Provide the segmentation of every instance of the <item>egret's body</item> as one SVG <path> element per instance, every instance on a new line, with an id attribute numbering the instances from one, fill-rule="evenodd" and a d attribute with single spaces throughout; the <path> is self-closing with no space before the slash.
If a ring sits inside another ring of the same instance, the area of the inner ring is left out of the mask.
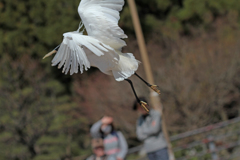
<path id="1" fill-rule="evenodd" d="M 127 80 L 131 85 L 135 95 L 139 103 L 148 111 L 146 107 L 146 103 L 139 100 L 136 94 L 131 81 L 128 79 L 131 75 L 135 74 L 141 79 L 150 87 L 157 92 L 160 93 L 160 92 L 156 85 L 151 85 L 146 82 L 134 72 L 138 69 L 139 61 L 135 59 L 132 53 L 122 53 L 122 47 L 126 46 L 126 42 L 122 40 L 127 37 L 122 29 L 118 26 L 118 22 L 120 18 L 119 11 L 121 11 L 124 4 L 124 0 L 81 0 L 78 8 L 78 12 L 87 31 L 88 35 L 83 35 L 83 30 L 81 32 L 82 24 L 77 31 L 69 32 L 63 34 L 64 37 L 62 43 L 53 51 L 47 54 L 44 58 L 49 56 L 54 53 L 56 54 L 52 61 L 53 66 L 57 65 L 60 69 L 63 65 L 63 71 L 66 75 L 70 70 L 70 74 L 81 72 L 82 73 L 84 69 L 86 70 L 92 66 L 99 68 L 102 72 L 108 75 L 113 75 L 117 81 Z"/>
<path id="2" fill-rule="evenodd" d="M 64 38 L 62 43 L 52 62 L 52 65 L 56 65 L 59 64 L 60 69 L 64 64 L 63 72 L 67 74 L 69 70 L 71 74 L 78 73 L 79 68 L 81 73 L 83 72 L 83 67 L 86 70 L 92 66 L 99 68 L 102 72 L 109 75 L 113 75 L 117 81 L 121 81 L 129 77 L 134 74 L 138 67 L 138 62 L 135 58 L 132 53 L 122 53 L 121 48 L 127 44 L 121 38 L 127 38 L 122 29 L 118 25 L 118 20 L 120 19 L 119 12 L 124 4 L 124 0 L 82 0 L 78 8 L 78 12 L 86 29 L 88 36 L 83 35 L 82 32 L 70 32 L 63 34 Z"/>

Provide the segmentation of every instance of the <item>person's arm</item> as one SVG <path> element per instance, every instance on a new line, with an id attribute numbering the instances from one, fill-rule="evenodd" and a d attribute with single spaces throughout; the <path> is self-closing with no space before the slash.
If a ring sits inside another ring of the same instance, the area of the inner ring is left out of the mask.
<path id="1" fill-rule="evenodd" d="M 90 130 L 91 136 L 94 138 L 101 138 L 100 127 L 101 129 L 102 121 L 100 120 L 95 123 L 93 125 Z"/>
<path id="2" fill-rule="evenodd" d="M 141 131 L 143 135 L 149 136 L 157 133 L 161 130 L 161 117 L 159 112 L 157 111 L 155 111 L 150 115 L 152 119 L 151 124 L 144 124 Z"/>
<path id="3" fill-rule="evenodd" d="M 119 131 L 117 132 L 119 144 L 120 150 L 116 157 L 117 157 L 117 160 L 120 159 L 118 160 L 123 160 L 126 156 L 128 149 L 127 141 L 126 140 L 122 133 Z"/>

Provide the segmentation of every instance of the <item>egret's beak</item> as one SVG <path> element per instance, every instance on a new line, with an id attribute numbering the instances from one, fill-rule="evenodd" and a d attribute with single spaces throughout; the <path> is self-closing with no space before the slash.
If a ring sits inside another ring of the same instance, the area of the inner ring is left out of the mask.
<path id="1" fill-rule="evenodd" d="M 57 52 L 58 51 L 54 50 L 50 52 L 43 57 L 44 60 L 47 56 L 48 57 Z"/>
<path id="2" fill-rule="evenodd" d="M 47 56 L 48 57 L 57 52 L 61 44 L 59 45 L 55 48 L 55 49 L 44 56 L 43 58 L 44 60 Z"/>

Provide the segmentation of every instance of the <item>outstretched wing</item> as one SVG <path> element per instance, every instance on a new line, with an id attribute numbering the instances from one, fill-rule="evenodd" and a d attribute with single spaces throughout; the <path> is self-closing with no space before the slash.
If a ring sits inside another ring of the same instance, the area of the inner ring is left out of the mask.
<path id="1" fill-rule="evenodd" d="M 84 45 L 87 49 L 88 49 L 94 54 L 98 56 L 100 56 L 104 55 L 104 52 L 114 51 L 114 49 L 94 38 L 89 36 L 85 36 L 79 33 L 75 32 L 69 32 L 64 34 L 63 33 L 64 38 L 62 43 L 61 43 L 60 47 L 52 61 L 52 65 L 54 66 L 58 64 L 58 68 L 60 68 L 64 65 L 62 72 L 66 74 L 67 74 L 69 70 L 71 75 L 74 73 L 78 73 L 78 68 L 80 67 L 81 74 L 83 72 L 83 68 L 85 65 L 85 70 L 87 70 L 91 65 L 89 61 L 83 48 Z M 116 56 L 118 56 L 117 53 Z"/>
<path id="2" fill-rule="evenodd" d="M 126 43 L 121 39 L 123 38 L 127 38 L 127 36 L 125 35 L 123 30 L 118 26 L 118 22 L 120 18 L 119 13 L 119 11 L 121 11 L 124 4 L 124 0 L 81 0 L 80 5 L 79 3 L 78 11 L 84 25 L 87 31 L 88 35 L 96 38 L 102 41 L 107 44 L 108 44 L 115 49 L 119 49 L 126 45 Z"/>

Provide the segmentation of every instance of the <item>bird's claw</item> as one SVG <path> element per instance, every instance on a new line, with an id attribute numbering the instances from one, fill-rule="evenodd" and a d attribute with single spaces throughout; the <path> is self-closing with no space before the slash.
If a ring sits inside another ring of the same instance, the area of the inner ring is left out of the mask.
<path id="1" fill-rule="evenodd" d="M 150 88 L 156 92 L 156 93 L 161 94 L 160 91 L 160 90 L 159 86 L 155 85 L 151 85 Z"/>
<path id="2" fill-rule="evenodd" d="M 140 101 L 140 103 L 142 107 L 145 111 L 149 113 L 149 109 L 147 107 L 147 103 L 143 101 Z"/>

